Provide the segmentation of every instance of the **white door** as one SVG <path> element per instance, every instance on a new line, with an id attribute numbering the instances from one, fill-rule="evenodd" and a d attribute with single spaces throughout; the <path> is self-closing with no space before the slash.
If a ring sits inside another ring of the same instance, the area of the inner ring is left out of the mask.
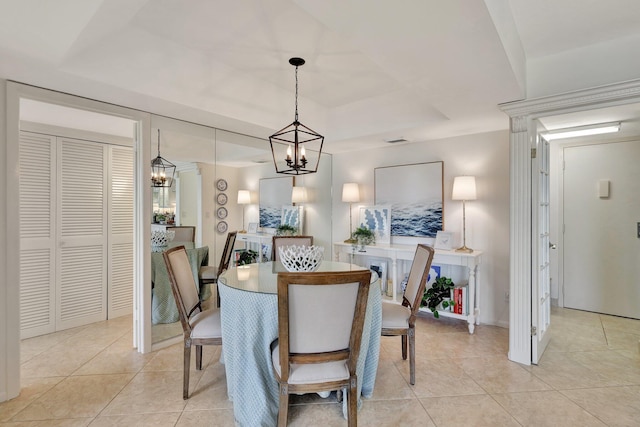
<path id="1" fill-rule="evenodd" d="M 20 322 L 22 339 L 49 333 L 55 332 L 55 272 L 56 234 L 54 216 L 56 205 L 55 173 L 56 145 L 54 136 L 21 132 L 19 147 L 20 172 L 19 178 L 20 258 Z"/>
<path id="2" fill-rule="evenodd" d="M 56 329 L 61 330 L 106 319 L 107 249 L 107 199 L 105 192 L 106 151 L 108 146 L 99 143 L 60 137 L 58 141 L 58 187 L 59 193 L 57 215 L 58 246 L 57 257 L 57 311 Z"/>
<path id="3" fill-rule="evenodd" d="M 532 331 L 531 335 L 532 343 L 532 363 L 537 365 L 550 339 L 549 329 L 550 325 L 550 303 L 551 299 L 550 284 L 550 259 L 549 255 L 550 245 L 550 189 L 549 172 L 550 168 L 549 151 L 549 143 L 542 138 L 538 137 L 537 148 L 532 160 L 532 195 L 533 199 L 532 208 L 532 283 L 531 295 L 532 299 Z"/>
<path id="4" fill-rule="evenodd" d="M 109 217 L 108 259 L 107 318 L 111 319 L 120 316 L 131 314 L 133 310 L 133 291 L 134 271 L 133 267 L 134 251 L 134 191 L 134 165 L 133 150 L 128 147 L 111 146 L 109 159 L 111 164 L 108 169 L 109 179 L 108 195 Z"/>
<path id="5" fill-rule="evenodd" d="M 563 150 L 565 166 L 563 180 L 565 234 L 564 239 L 564 273 L 563 278 L 565 307 L 640 319 L 640 169 L 637 164 L 640 159 L 640 142 L 633 141 L 568 147 Z"/>

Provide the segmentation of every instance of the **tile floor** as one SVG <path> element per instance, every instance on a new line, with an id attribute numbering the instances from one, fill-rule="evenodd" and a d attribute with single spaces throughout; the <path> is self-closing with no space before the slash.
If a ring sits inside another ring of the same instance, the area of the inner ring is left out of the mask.
<path id="1" fill-rule="evenodd" d="M 361 426 L 640 426 L 640 321 L 565 309 L 553 309 L 553 333 L 551 342 L 539 366 L 523 366 L 507 360 L 508 330 L 484 325 L 477 327 L 475 335 L 468 335 L 464 323 L 451 319 L 434 320 L 430 315 L 420 319 L 417 328 L 417 377 L 415 386 L 408 385 L 408 362 L 401 360 L 399 338 L 383 337 L 380 362 L 374 397 L 366 401 L 357 417 Z M 192 397 L 187 401 L 182 400 L 182 347 L 178 344 L 143 356 L 131 348 L 131 319 L 126 317 L 26 340 L 22 344 L 22 395 L 0 405 L 0 426 L 233 426 L 232 404 L 227 400 L 224 369 L 219 360 L 220 348 L 204 347 L 204 370 L 191 372 Z M 290 426 L 345 426 L 346 422 L 333 396 L 326 399 L 303 397 L 292 402 L 289 422 Z"/>

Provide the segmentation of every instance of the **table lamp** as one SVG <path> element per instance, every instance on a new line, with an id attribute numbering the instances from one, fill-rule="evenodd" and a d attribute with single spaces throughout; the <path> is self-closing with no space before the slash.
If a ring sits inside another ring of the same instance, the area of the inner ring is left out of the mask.
<path id="1" fill-rule="evenodd" d="M 238 192 L 237 203 L 240 205 L 244 205 L 248 204 L 251 202 L 250 197 L 250 192 L 247 190 L 239 190 Z M 248 232 L 244 229 L 244 206 L 243 206 L 242 211 L 242 230 L 238 232 L 240 233 L 244 233 Z"/>
<path id="2" fill-rule="evenodd" d="M 469 200 L 476 200 L 476 184 L 474 176 L 459 176 L 454 178 L 452 194 L 452 200 L 462 200 L 463 206 L 463 245 L 459 248 L 455 252 L 472 253 L 473 249 L 466 247 L 466 225 L 465 202 Z"/>
<path id="3" fill-rule="evenodd" d="M 294 204 L 298 203 L 298 204 L 307 202 L 307 194 L 306 187 L 300 186 L 294 186 L 292 189 L 292 204 Z"/>
<path id="4" fill-rule="evenodd" d="M 342 201 L 349 203 L 350 222 L 349 223 L 349 238 L 343 242 L 348 243 L 354 243 L 357 241 L 352 238 L 353 229 L 352 228 L 352 204 L 360 201 L 360 195 L 359 188 L 357 183 L 344 183 L 342 193 Z"/>

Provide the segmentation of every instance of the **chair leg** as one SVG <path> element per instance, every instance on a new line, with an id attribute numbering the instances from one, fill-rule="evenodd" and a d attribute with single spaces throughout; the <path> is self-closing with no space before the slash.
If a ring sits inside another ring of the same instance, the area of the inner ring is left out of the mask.
<path id="1" fill-rule="evenodd" d="M 201 345 L 196 345 L 196 369 L 198 370 L 202 370 L 202 356 L 203 346 Z"/>
<path id="2" fill-rule="evenodd" d="M 191 345 L 190 341 L 185 341 L 184 348 L 184 362 L 183 371 L 184 369 L 183 376 L 183 399 L 186 400 L 188 399 L 189 387 L 190 362 L 191 349 Z"/>
<path id="3" fill-rule="evenodd" d="M 401 335 L 402 356 L 403 360 L 406 360 L 407 358 L 407 335 Z"/>
<path id="4" fill-rule="evenodd" d="M 279 404 L 278 423 L 278 427 L 286 427 L 288 419 L 289 393 L 286 385 L 280 385 Z"/>
<path id="5" fill-rule="evenodd" d="M 415 384 L 415 328 L 410 327 L 408 333 L 409 349 L 410 371 L 410 384 L 413 385 Z"/>
<path id="6" fill-rule="evenodd" d="M 348 424 L 349 427 L 357 427 L 357 403 L 358 399 L 357 390 L 357 379 L 355 375 L 351 378 L 349 387 L 347 389 L 347 396 Z"/>
<path id="7" fill-rule="evenodd" d="M 217 308 L 221 307 L 220 306 L 220 295 L 218 286 L 217 282 L 215 283 L 216 287 L 216 292 L 217 304 Z"/>

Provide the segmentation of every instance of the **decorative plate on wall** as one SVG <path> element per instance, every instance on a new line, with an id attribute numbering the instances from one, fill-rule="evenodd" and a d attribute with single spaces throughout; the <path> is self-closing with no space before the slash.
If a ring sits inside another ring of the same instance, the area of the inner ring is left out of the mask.
<path id="1" fill-rule="evenodd" d="M 218 179 L 216 182 L 216 188 L 220 191 L 224 191 L 227 189 L 228 185 L 226 180 L 222 179 Z"/>
<path id="2" fill-rule="evenodd" d="M 220 221 L 220 223 L 219 221 L 216 228 L 219 233 L 224 233 L 226 232 L 228 228 L 228 224 L 224 221 Z"/>
<path id="3" fill-rule="evenodd" d="M 217 218 L 222 219 L 226 218 L 228 214 L 228 213 L 227 209 L 223 207 L 219 207 L 216 212 Z"/>
<path id="4" fill-rule="evenodd" d="M 224 205 L 227 203 L 228 199 L 226 194 L 224 193 L 219 193 L 216 199 L 218 204 L 220 205 Z"/>

